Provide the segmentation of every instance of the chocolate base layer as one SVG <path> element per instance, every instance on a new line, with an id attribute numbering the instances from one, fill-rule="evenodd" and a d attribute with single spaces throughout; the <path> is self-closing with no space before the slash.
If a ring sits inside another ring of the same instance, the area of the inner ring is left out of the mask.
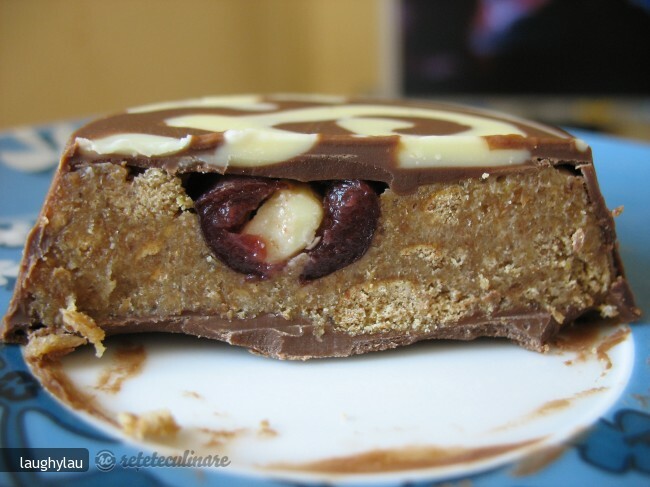
<path id="1" fill-rule="evenodd" d="M 471 340 L 481 337 L 495 337 L 509 339 L 531 350 L 544 351 L 545 346 L 561 327 L 548 313 L 523 313 L 519 315 L 492 317 L 472 317 L 461 322 L 435 327 L 430 332 L 387 332 L 350 335 L 327 324 L 322 330 L 306 322 L 287 321 L 281 317 L 270 315 L 253 320 L 229 320 L 216 316 L 179 316 L 162 319 L 150 318 L 139 320 L 104 323 L 103 328 L 109 335 L 152 332 L 179 333 L 214 339 L 249 349 L 251 352 L 278 359 L 300 360 L 341 357 L 391 349 L 430 339 Z"/>

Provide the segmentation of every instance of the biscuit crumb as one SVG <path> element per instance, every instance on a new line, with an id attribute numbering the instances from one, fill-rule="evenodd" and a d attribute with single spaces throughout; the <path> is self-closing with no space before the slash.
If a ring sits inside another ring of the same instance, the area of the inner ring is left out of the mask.
<path id="1" fill-rule="evenodd" d="M 171 414 L 168 410 L 158 410 L 149 412 L 139 415 L 125 412 L 119 414 L 117 419 L 125 434 L 141 440 L 149 438 L 160 438 L 174 435 L 180 430 L 180 426 L 176 422 Z"/>
<path id="2" fill-rule="evenodd" d="M 258 435 L 260 436 L 269 437 L 273 437 L 278 435 L 277 431 L 275 429 L 271 428 L 269 421 L 267 419 L 263 419 L 265 420 L 260 421 L 260 426 L 258 430 Z"/>
<path id="3" fill-rule="evenodd" d="M 61 308 L 59 311 L 63 325 L 69 330 L 77 333 L 94 345 L 97 357 L 101 357 L 105 351 L 105 347 L 102 343 L 105 337 L 105 332 L 95 322 L 91 317 L 81 312 L 77 311 L 76 305 L 73 298 L 69 298 L 67 302 L 67 308 Z"/>
<path id="4" fill-rule="evenodd" d="M 616 317 L 619 313 L 617 308 L 614 306 L 609 304 L 605 304 L 598 307 L 598 310 L 603 318 L 612 318 Z"/>
<path id="5" fill-rule="evenodd" d="M 35 360 L 40 359 L 46 356 L 64 355 L 72 351 L 77 347 L 88 343 L 85 338 L 75 335 L 65 333 L 57 334 L 43 334 L 33 333 L 25 347 L 25 357 L 29 360 Z"/>
<path id="6" fill-rule="evenodd" d="M 582 228 L 578 228 L 573 234 L 571 238 L 573 251 L 576 253 L 580 252 L 584 246 L 586 236 L 584 231 Z"/>
<path id="7" fill-rule="evenodd" d="M 236 440 L 248 431 L 243 428 L 232 430 L 217 430 L 209 428 L 200 428 L 197 430 L 204 434 L 208 437 L 208 441 L 202 445 L 205 447 L 223 447 L 227 442 Z"/>

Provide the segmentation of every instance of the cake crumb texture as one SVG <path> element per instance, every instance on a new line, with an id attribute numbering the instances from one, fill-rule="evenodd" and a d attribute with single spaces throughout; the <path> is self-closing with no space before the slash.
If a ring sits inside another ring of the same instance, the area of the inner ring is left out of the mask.
<path id="1" fill-rule="evenodd" d="M 296 279 L 305 260 L 300 254 L 278 275 L 266 280 L 248 280 L 214 258 L 205 243 L 191 202 L 179 177 L 153 167 L 133 174 L 124 165 L 97 163 L 59 174 L 40 224 L 40 257 L 32 260 L 19 284 L 23 296 L 28 296 L 26 311 L 32 322 L 44 324 L 56 333 L 70 329 L 95 345 L 100 355 L 102 335 L 96 330 L 105 323 L 155 316 L 163 318 L 189 314 L 217 316 L 226 319 L 244 319 L 271 314 L 313 324 L 321 329 L 327 325 L 353 335 L 394 331 L 405 333 L 448 327 L 476 315 L 500 317 L 530 309 L 549 314 L 560 323 L 571 320 L 580 311 L 598 307 L 606 317 L 617 311 L 603 302 L 615 279 L 611 252 L 588 196 L 583 177 L 577 172 L 542 166 L 524 172 L 422 186 L 414 193 L 400 196 L 388 189 L 380 195 L 381 217 L 370 249 L 360 260 L 325 277 L 303 285 Z"/>

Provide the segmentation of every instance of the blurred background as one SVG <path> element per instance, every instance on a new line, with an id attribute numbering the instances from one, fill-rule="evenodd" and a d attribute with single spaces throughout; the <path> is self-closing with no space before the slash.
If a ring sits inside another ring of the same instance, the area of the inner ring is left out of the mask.
<path id="1" fill-rule="evenodd" d="M 100 0 L 0 0 L 0 129 L 97 115 L 151 102 L 215 94 L 264 92 L 311 92 L 396 97 L 434 98 L 491 107 L 552 123 L 589 129 L 650 141 L 650 0 Z"/>

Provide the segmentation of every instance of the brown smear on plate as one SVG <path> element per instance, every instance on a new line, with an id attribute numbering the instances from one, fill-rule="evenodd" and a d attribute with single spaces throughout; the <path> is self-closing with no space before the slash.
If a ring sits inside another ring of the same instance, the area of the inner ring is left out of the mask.
<path id="1" fill-rule="evenodd" d="M 564 409 L 572 405 L 575 400 L 590 396 L 608 390 L 608 387 L 598 387 L 585 390 L 577 393 L 570 397 L 549 401 L 545 403 L 526 416 L 527 419 L 532 419 L 543 416 L 556 411 Z"/>
<path id="2" fill-rule="evenodd" d="M 286 470 L 306 472 L 336 474 L 360 474 L 389 472 L 451 466 L 485 460 L 533 445 L 544 439 L 539 438 L 521 442 L 472 448 L 459 447 L 415 446 L 396 449 L 374 450 L 349 456 L 332 458 L 302 463 L 279 463 L 268 465 L 264 468 L 275 470 Z"/>
<path id="3" fill-rule="evenodd" d="M 607 391 L 609 387 L 598 387 L 581 391 L 569 397 L 552 400 L 544 403 L 532 411 L 517 419 L 512 420 L 505 424 L 488 430 L 494 432 L 506 430 L 523 425 L 527 423 L 565 409 L 571 407 L 575 401 L 598 393 Z"/>
<path id="4" fill-rule="evenodd" d="M 599 340 L 600 336 L 601 327 L 597 326 L 593 326 L 583 323 L 577 323 L 577 324 L 564 328 L 556 337 L 553 344 L 553 349 L 560 352 L 574 352 L 579 356 L 575 359 L 583 361 L 591 354 L 595 344 Z"/>
<path id="5" fill-rule="evenodd" d="M 613 332 L 603 335 L 603 330 L 608 327 L 606 323 L 597 324 L 587 323 L 578 323 L 563 330 L 555 339 L 553 346 L 553 350 L 560 353 L 567 352 L 572 352 L 576 354 L 574 359 L 565 361 L 565 365 L 571 365 L 576 362 L 583 362 L 589 359 L 595 355 L 597 359 L 605 364 L 605 370 L 609 370 L 612 366 L 612 363 L 608 353 L 613 347 L 622 342 L 628 337 L 631 331 L 628 326 L 623 327 L 617 326 Z"/>
<path id="6" fill-rule="evenodd" d="M 203 400 L 204 398 L 202 395 L 195 391 L 187 390 L 185 391 L 183 391 L 183 396 L 199 400 Z"/>
<path id="7" fill-rule="evenodd" d="M 117 344 L 107 366 L 98 379 L 96 389 L 112 394 L 116 394 L 121 390 L 123 383 L 127 380 L 140 374 L 143 368 L 146 358 L 146 350 L 142 344 L 136 344 L 125 340 Z"/>
<path id="8" fill-rule="evenodd" d="M 45 389 L 53 395 L 74 409 L 86 412 L 111 424 L 117 426 L 117 421 L 109 416 L 97 403 L 95 396 L 81 391 L 75 386 L 63 370 L 59 359 L 47 359 L 31 360 L 28 362 L 32 372 L 39 380 Z"/>
<path id="9" fill-rule="evenodd" d="M 630 333 L 630 328 L 621 329 L 620 327 L 617 331 L 605 337 L 597 347 L 596 352 L 599 360 L 606 362 L 606 369 L 610 369 L 612 367 L 612 363 L 608 353 L 613 347 L 625 340 Z"/>
<path id="10" fill-rule="evenodd" d="M 227 430 L 223 429 L 219 430 L 202 427 L 197 429 L 201 434 L 207 436 L 207 441 L 201 445 L 206 448 L 213 447 L 222 447 L 227 443 L 232 441 L 246 434 L 248 430 L 246 428 L 242 428 L 231 430 Z"/>
<path id="11" fill-rule="evenodd" d="M 253 432 L 248 428 L 226 429 L 215 429 L 202 427 L 196 429 L 200 434 L 207 437 L 208 441 L 202 445 L 205 447 L 209 447 L 222 446 L 227 443 L 247 435 L 249 435 Z M 256 431 L 257 436 L 260 437 L 272 438 L 278 435 L 278 431 L 271 427 L 270 422 L 266 419 L 259 421 L 259 426 Z"/>

